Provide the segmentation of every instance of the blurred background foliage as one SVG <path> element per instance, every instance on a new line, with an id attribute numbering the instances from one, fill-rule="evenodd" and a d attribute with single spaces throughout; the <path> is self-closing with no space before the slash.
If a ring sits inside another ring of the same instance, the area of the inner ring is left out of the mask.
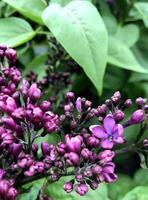
<path id="1" fill-rule="evenodd" d="M 50 30 L 50 23 L 43 19 L 42 14 L 45 9 L 51 2 L 60 4 L 62 6 L 69 4 L 72 0 L 30 0 L 26 2 L 25 0 L 0 0 L 0 43 L 13 47 L 17 50 L 18 58 L 16 65 L 22 70 L 23 76 L 31 77 L 33 81 L 44 79 L 48 75 L 50 85 L 45 87 L 46 93 L 46 97 L 52 96 L 56 96 L 59 101 L 62 99 L 66 91 L 74 91 L 77 96 L 83 96 L 93 101 L 94 105 L 97 105 L 109 97 L 117 90 L 121 91 L 123 98 L 129 98 L 133 99 L 139 96 L 148 97 L 148 0 L 92 0 L 91 3 L 96 7 L 107 30 L 108 42 L 108 49 L 106 58 L 101 58 L 107 60 L 104 76 L 102 71 L 103 84 L 97 87 L 93 80 L 93 76 L 88 75 L 91 66 L 84 68 L 79 66 L 79 60 L 72 58 L 61 43 Z M 119 181 L 109 186 L 102 184 L 97 192 L 90 192 L 88 196 L 82 199 L 87 200 L 91 198 L 102 200 L 148 200 L 148 169 L 140 169 L 140 162 L 138 157 L 134 154 L 127 154 L 129 155 L 119 156 L 116 160 L 119 173 Z M 72 200 L 79 198 L 73 194 L 67 195 L 62 191 L 60 182 L 52 185 L 45 190 L 49 195 L 57 200 L 61 199 Z M 33 185 L 30 193 L 32 196 L 28 194 L 24 194 L 18 199 L 32 200 L 37 198 L 39 187 L 45 180 L 31 184 Z M 128 145 L 133 144 L 138 127 L 134 126 L 126 130 L 126 134 Z M 83 60 L 85 60 L 87 55 L 84 54 Z M 78 51 L 83 51 L 80 46 Z M 63 32 L 65 38 L 68 36 Z M 101 95 L 98 95 L 97 89 L 99 91 Z M 95 26 L 101 26 L 99 23 Z M 99 50 L 101 51 L 102 47 L 101 45 Z M 97 71 L 102 70 L 100 67 Z M 46 139 L 50 141 L 51 138 Z M 74 41 L 76 44 L 78 41 Z"/>

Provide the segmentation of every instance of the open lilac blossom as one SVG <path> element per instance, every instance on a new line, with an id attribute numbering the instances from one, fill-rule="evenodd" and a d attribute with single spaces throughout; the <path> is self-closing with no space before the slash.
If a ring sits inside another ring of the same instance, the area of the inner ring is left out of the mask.
<path id="1" fill-rule="evenodd" d="M 92 132 L 93 136 L 97 137 L 97 138 L 101 139 L 101 147 L 108 149 L 114 148 L 113 147 L 114 143 L 118 143 L 120 144 L 124 143 L 124 139 L 123 135 L 124 129 L 122 125 L 120 124 L 116 124 L 116 123 L 112 114 L 108 114 L 104 119 L 103 124 L 103 126 L 98 125 L 94 125 L 90 126 L 90 131 Z"/>

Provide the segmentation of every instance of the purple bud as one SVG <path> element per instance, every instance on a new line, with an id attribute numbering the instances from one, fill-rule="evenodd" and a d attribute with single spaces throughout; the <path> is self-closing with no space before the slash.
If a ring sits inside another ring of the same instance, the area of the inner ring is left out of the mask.
<path id="1" fill-rule="evenodd" d="M 81 146 L 83 142 L 83 138 L 79 135 L 78 135 L 74 137 L 69 138 L 71 137 L 67 134 L 65 137 L 65 143 L 68 151 L 70 152 L 74 152 L 79 154 L 81 150 Z"/>
<path id="2" fill-rule="evenodd" d="M 117 180 L 118 176 L 117 175 L 113 173 L 109 174 L 107 173 L 103 173 L 103 177 L 105 182 L 108 183 L 115 182 Z"/>
<path id="3" fill-rule="evenodd" d="M 3 140 L 2 144 L 8 144 L 9 145 L 15 142 L 16 139 L 15 138 L 10 132 L 5 132 L 7 133 L 3 133 L 1 136 L 2 140 Z"/>
<path id="4" fill-rule="evenodd" d="M 144 119 L 144 111 L 141 109 L 140 109 L 136 111 L 132 114 L 130 121 L 131 124 L 134 124 L 142 122 Z"/>
<path id="5" fill-rule="evenodd" d="M 17 119 L 22 120 L 23 120 L 26 115 L 26 113 L 24 109 L 24 108 L 21 107 L 16 109 L 12 112 L 12 116 Z"/>
<path id="6" fill-rule="evenodd" d="M 65 144 L 61 142 L 59 142 L 57 146 L 57 150 L 59 154 L 64 155 L 66 151 L 66 144 Z"/>
<path id="7" fill-rule="evenodd" d="M 32 101 L 33 100 L 38 100 L 41 96 L 41 90 L 38 88 L 36 83 L 33 83 L 30 87 L 28 91 L 28 94 Z"/>
<path id="8" fill-rule="evenodd" d="M 99 174 L 102 170 L 101 166 L 97 165 L 96 165 L 92 167 L 92 172 L 95 174 Z"/>
<path id="9" fill-rule="evenodd" d="M 67 92 L 66 94 L 66 98 L 70 101 L 74 100 L 75 96 L 73 92 Z"/>
<path id="10" fill-rule="evenodd" d="M 75 178 L 78 182 L 82 182 L 84 177 L 83 176 L 82 174 L 77 174 L 76 173 Z"/>
<path id="11" fill-rule="evenodd" d="M 64 106 L 64 111 L 67 112 L 71 112 L 72 107 L 70 106 L 72 105 L 68 104 Z"/>
<path id="12" fill-rule="evenodd" d="M 136 104 L 140 106 L 142 106 L 146 103 L 147 99 L 141 98 L 143 97 L 138 97 L 136 100 Z"/>
<path id="13" fill-rule="evenodd" d="M 10 186 L 9 182 L 5 180 L 0 180 L 0 195 L 1 197 L 5 197 L 7 193 Z"/>
<path id="14" fill-rule="evenodd" d="M 81 152 L 81 156 L 85 159 L 89 159 L 91 155 L 91 151 L 90 153 L 89 149 L 85 148 L 83 148 Z"/>
<path id="15" fill-rule="evenodd" d="M 85 184 L 78 184 L 76 187 L 76 191 L 80 196 L 84 196 L 88 191 L 88 186 Z"/>
<path id="16" fill-rule="evenodd" d="M 69 152 L 71 153 L 66 153 L 64 156 L 65 161 L 67 162 L 69 166 L 73 166 L 77 165 L 80 161 L 80 160 L 79 156 L 75 153 L 73 152 Z"/>
<path id="17" fill-rule="evenodd" d="M 6 45 L 0 44 L 0 49 L 5 51 L 8 47 Z"/>
<path id="18" fill-rule="evenodd" d="M 6 49 L 5 54 L 8 60 L 12 63 L 14 63 L 16 60 L 16 55 L 17 55 L 15 50 L 10 48 L 7 48 L 7 51 Z"/>
<path id="19" fill-rule="evenodd" d="M 5 54 L 4 51 L 5 50 L 0 49 L 0 58 L 3 58 Z"/>
<path id="20" fill-rule="evenodd" d="M 34 144 L 36 143 L 32 144 L 32 151 L 34 155 L 35 156 L 36 156 L 38 151 L 38 144 Z"/>
<path id="21" fill-rule="evenodd" d="M 11 97 L 8 97 L 6 101 L 6 111 L 10 113 L 14 111 L 17 107 L 15 100 Z"/>
<path id="22" fill-rule="evenodd" d="M 98 187 L 98 183 L 96 181 L 92 181 L 90 184 L 90 186 L 92 190 L 96 190 Z"/>
<path id="23" fill-rule="evenodd" d="M 92 102 L 87 100 L 85 102 L 85 106 L 86 108 L 90 108 L 92 104 Z"/>
<path id="24" fill-rule="evenodd" d="M 27 80 L 23 79 L 22 83 L 20 87 L 20 89 L 23 95 L 27 95 L 29 87 L 29 84 Z"/>
<path id="25" fill-rule="evenodd" d="M 49 111 L 51 108 L 51 103 L 48 101 L 43 101 L 40 106 L 43 111 L 44 112 Z"/>
<path id="26" fill-rule="evenodd" d="M 40 122 L 42 120 L 43 116 L 43 111 L 38 107 L 34 107 L 36 108 L 33 108 L 32 112 L 33 116 L 33 120 L 36 122 Z"/>
<path id="27" fill-rule="evenodd" d="M 116 112 L 115 110 L 114 117 L 116 121 L 120 121 L 123 120 L 125 115 L 124 112 L 120 111 L 122 110 L 117 110 Z"/>
<path id="28" fill-rule="evenodd" d="M 106 113 L 107 109 L 107 108 L 106 104 L 103 104 L 97 108 L 97 111 L 98 115 L 102 115 Z"/>
<path id="29" fill-rule="evenodd" d="M 89 177 L 89 178 L 93 176 L 92 170 L 90 169 L 88 169 L 84 171 L 84 176 Z"/>
<path id="30" fill-rule="evenodd" d="M 45 157 L 45 155 L 50 155 L 51 151 L 55 148 L 54 147 L 53 145 L 46 142 L 42 142 L 41 145 L 42 153 Z"/>
<path id="31" fill-rule="evenodd" d="M 22 168 L 30 167 L 33 163 L 33 159 L 31 155 L 27 154 L 23 157 L 19 158 L 18 162 L 18 166 Z"/>
<path id="32" fill-rule="evenodd" d="M 54 181 L 58 181 L 60 177 L 59 176 L 57 173 L 55 173 L 51 175 L 51 180 Z"/>
<path id="33" fill-rule="evenodd" d="M 16 130 L 16 124 L 14 120 L 12 119 L 14 118 L 8 117 L 2 117 L 2 121 L 6 126 L 7 127 L 12 130 Z"/>
<path id="34" fill-rule="evenodd" d="M 73 183 L 71 182 L 66 182 L 63 187 L 64 190 L 68 193 L 72 192 L 73 188 Z"/>
<path id="35" fill-rule="evenodd" d="M 146 137 L 143 142 L 144 143 L 144 147 L 148 147 L 148 139 Z"/>
<path id="36" fill-rule="evenodd" d="M 91 136 L 87 138 L 87 145 L 92 148 L 94 148 L 98 146 L 100 142 L 99 141 L 96 137 Z"/>
<path id="37" fill-rule="evenodd" d="M 105 150 L 101 152 L 100 152 L 98 156 L 99 160 L 100 158 L 100 163 L 104 163 L 104 164 L 109 162 L 112 161 L 113 157 L 115 156 L 115 152 L 110 150 Z"/>
<path id="38" fill-rule="evenodd" d="M 83 112 L 82 111 L 82 98 L 78 97 L 76 101 L 76 108 L 79 113 Z"/>
<path id="39" fill-rule="evenodd" d="M 132 104 L 132 100 L 131 99 L 127 99 L 124 103 L 124 104 L 128 109 Z"/>
<path id="40" fill-rule="evenodd" d="M 11 187 L 8 189 L 7 195 L 6 193 L 6 198 L 10 200 L 15 200 L 18 194 L 17 190 L 15 188 Z"/>
<path id="41" fill-rule="evenodd" d="M 22 150 L 22 144 L 13 143 L 14 144 L 12 144 L 9 146 L 9 150 L 10 154 L 12 154 L 16 159 L 21 152 Z"/>

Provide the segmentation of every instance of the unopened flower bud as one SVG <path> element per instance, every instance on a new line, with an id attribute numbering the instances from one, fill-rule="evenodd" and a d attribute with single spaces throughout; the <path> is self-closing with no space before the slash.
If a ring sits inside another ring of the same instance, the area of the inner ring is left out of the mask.
<path id="1" fill-rule="evenodd" d="M 134 124 L 142 122 L 144 119 L 144 111 L 141 109 L 140 109 L 136 111 L 132 114 L 130 121 L 131 124 Z"/>
<path id="2" fill-rule="evenodd" d="M 76 101 L 76 108 L 79 113 L 83 112 L 82 111 L 82 98 L 78 97 Z"/>
<path id="3" fill-rule="evenodd" d="M 93 181 L 89 184 L 92 190 L 96 190 L 98 187 L 98 183 L 95 181 Z"/>
<path id="4" fill-rule="evenodd" d="M 99 140 L 95 137 L 91 136 L 87 138 L 87 145 L 92 148 L 94 148 L 98 146 L 99 144 Z"/>
<path id="5" fill-rule="evenodd" d="M 73 92 L 67 92 L 66 94 L 66 98 L 70 101 L 74 100 L 75 96 Z"/>
<path id="6" fill-rule="evenodd" d="M 81 156 L 85 159 L 89 159 L 90 158 L 91 152 L 90 153 L 89 149 L 85 148 L 83 148 L 81 152 Z"/>
<path id="7" fill-rule="evenodd" d="M 28 93 L 29 97 L 33 100 L 38 100 L 41 96 L 41 90 L 38 88 L 36 83 L 33 83 L 30 87 L 28 91 Z"/>
<path id="8" fill-rule="evenodd" d="M 127 99 L 124 103 L 124 104 L 128 109 L 132 104 L 132 100 L 131 99 Z"/>
<path id="9" fill-rule="evenodd" d="M 143 106 L 146 102 L 147 100 L 141 97 L 138 97 L 136 100 L 136 104 L 140 106 Z"/>
<path id="10" fill-rule="evenodd" d="M 96 165 L 91 168 L 93 173 L 95 174 L 99 174 L 102 170 L 101 166 L 97 165 Z"/>
<path id="11" fill-rule="evenodd" d="M 76 187 L 76 191 L 80 196 L 84 196 L 88 191 L 88 186 L 85 184 L 78 184 Z"/>
<path id="12" fill-rule="evenodd" d="M 84 177 L 83 176 L 82 174 L 76 174 L 75 177 L 78 182 L 82 182 Z"/>
<path id="13" fill-rule="evenodd" d="M 72 192 L 73 188 L 73 183 L 71 182 L 66 182 L 63 187 L 64 190 L 68 193 Z"/>
<path id="14" fill-rule="evenodd" d="M 6 198 L 10 200 L 15 200 L 18 194 L 17 190 L 15 188 L 11 187 L 8 189 L 7 195 L 6 193 Z"/>
<path id="15" fill-rule="evenodd" d="M 114 117 L 116 121 L 120 121 L 123 120 L 125 115 L 123 111 L 119 110 L 117 110 L 116 112 L 115 110 Z"/>
<path id="16" fill-rule="evenodd" d="M 80 161 L 80 160 L 79 156 L 75 153 L 73 152 L 69 152 L 71 153 L 66 153 L 64 156 L 64 158 L 69 166 L 73 166 L 77 165 Z"/>
<path id="17" fill-rule="evenodd" d="M 12 63 L 14 63 L 16 60 L 16 51 L 14 49 L 8 48 L 7 50 L 6 48 L 5 54 L 8 60 Z"/>

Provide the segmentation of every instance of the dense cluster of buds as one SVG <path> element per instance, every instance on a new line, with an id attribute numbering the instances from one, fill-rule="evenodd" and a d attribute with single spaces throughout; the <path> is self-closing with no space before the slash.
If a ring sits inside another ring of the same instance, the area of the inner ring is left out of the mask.
<path id="1" fill-rule="evenodd" d="M 8 66 L 4 67 L 1 63 L 0 90 L 0 112 L 1 116 L 0 123 L 0 157 L 1 161 L 0 166 L 0 199 L 15 200 L 18 193 L 15 188 L 19 187 L 23 182 L 23 180 L 33 180 L 33 178 L 48 176 L 53 181 L 58 181 L 62 176 L 73 175 L 73 178 L 64 184 L 63 188 L 68 193 L 74 190 L 81 196 L 85 195 L 88 191 L 89 187 L 94 190 L 97 189 L 98 185 L 102 182 L 110 183 L 116 181 L 117 175 L 115 172 L 115 164 L 113 160 L 116 154 L 113 148 L 115 144 L 123 144 L 126 140 L 124 136 L 124 131 L 126 127 L 139 123 L 147 129 L 146 122 L 148 115 L 148 109 L 147 100 L 140 97 L 136 99 L 135 105 L 137 105 L 137 109 L 132 113 L 131 117 L 126 118 L 126 110 L 133 105 L 132 101 L 128 98 L 124 103 L 119 92 L 115 92 L 111 99 L 106 100 L 105 103 L 95 108 L 92 107 L 92 102 L 80 97 L 77 98 L 73 92 L 67 92 L 63 107 L 63 113 L 55 114 L 52 110 L 52 103 L 48 100 L 43 100 L 43 94 L 36 83 L 30 83 L 26 80 L 22 79 L 20 71 L 14 65 L 16 58 L 16 52 L 12 49 L 0 45 L 0 53 L 1 61 L 7 59 Z M 59 136 L 56 146 L 44 141 L 44 137 L 51 133 Z M 42 143 L 36 142 L 38 137 L 42 137 Z M 41 198 L 45 200 L 50 198 L 45 195 Z"/>

